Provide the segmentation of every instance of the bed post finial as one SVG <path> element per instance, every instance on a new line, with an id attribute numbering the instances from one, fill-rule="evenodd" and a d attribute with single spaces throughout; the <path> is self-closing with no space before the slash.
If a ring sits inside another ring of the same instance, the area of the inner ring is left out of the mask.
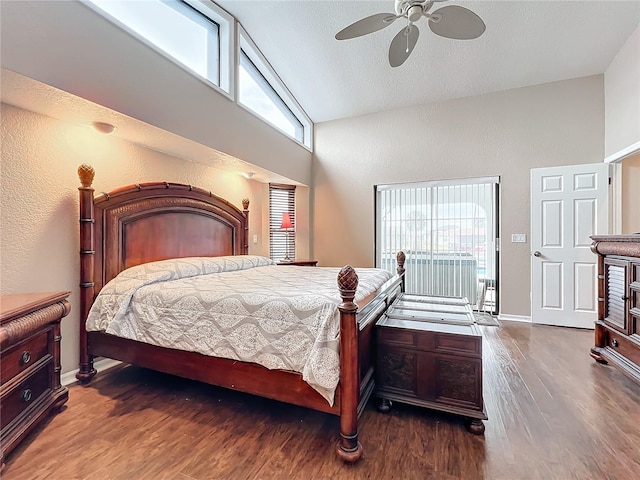
<path id="1" fill-rule="evenodd" d="M 78 175 L 80 179 L 83 188 L 87 188 L 91 187 L 95 174 L 95 170 L 91 165 L 87 164 L 81 164 L 78 168 Z"/>
<path id="2" fill-rule="evenodd" d="M 353 304 L 353 300 L 355 297 L 355 292 L 357 288 L 359 279 L 357 273 L 350 265 L 345 265 L 340 271 L 338 275 L 338 284 L 341 296 L 343 301 L 343 305 L 348 304 Z"/>
<path id="3" fill-rule="evenodd" d="M 397 262 L 397 274 L 402 276 L 401 285 L 401 292 L 404 293 L 405 291 L 405 279 L 404 275 L 405 271 L 404 264 L 405 264 L 406 256 L 404 252 L 399 250 L 396 256 Z"/>
<path id="4" fill-rule="evenodd" d="M 358 440 L 358 410 L 360 387 L 359 347 L 358 342 L 359 330 L 356 315 L 358 307 L 354 300 L 358 284 L 358 276 L 356 272 L 351 266 L 347 265 L 340 270 L 338 277 L 338 285 L 343 302 L 338 306 L 340 313 L 340 386 L 341 390 L 340 401 L 340 438 L 336 447 L 337 454 L 344 462 L 353 463 L 360 459 L 363 451 L 362 446 Z"/>
<path id="5" fill-rule="evenodd" d="M 250 202 L 249 198 L 245 198 L 243 199 L 242 200 L 243 210 L 247 211 L 249 207 Z"/>
<path id="6" fill-rule="evenodd" d="M 404 252 L 403 251 L 399 251 L 396 256 L 398 265 L 397 268 L 397 274 L 400 275 L 405 272 L 404 263 L 405 265 L 406 256 Z"/>

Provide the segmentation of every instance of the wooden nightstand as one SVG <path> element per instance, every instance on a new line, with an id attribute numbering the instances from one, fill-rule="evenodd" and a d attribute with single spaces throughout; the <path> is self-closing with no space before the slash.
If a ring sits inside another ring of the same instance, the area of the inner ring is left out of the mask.
<path id="1" fill-rule="evenodd" d="M 277 263 L 277 265 L 284 265 L 305 266 L 317 266 L 318 261 L 316 260 L 295 260 L 293 261 L 288 262 L 284 262 L 282 261 Z"/>
<path id="2" fill-rule="evenodd" d="M 376 325 L 377 358 L 376 371 L 376 396 L 382 399 L 378 410 L 388 413 L 391 400 L 416 405 L 460 415 L 466 417 L 466 427 L 471 433 L 481 434 L 486 430 L 482 421 L 488 419 L 484 410 L 482 387 L 482 335 L 474 320 L 472 311 L 466 299 L 456 299 L 449 297 L 432 297 L 408 295 L 400 295 Z"/>
<path id="3" fill-rule="evenodd" d="M 68 390 L 60 384 L 60 338 L 60 320 L 70 312 L 70 306 L 67 298 L 70 292 L 6 295 L 0 296 L 0 406 L 2 411 L 0 439 L 2 460 L 24 437 L 31 429 L 51 411 L 60 409 L 68 399 Z"/>

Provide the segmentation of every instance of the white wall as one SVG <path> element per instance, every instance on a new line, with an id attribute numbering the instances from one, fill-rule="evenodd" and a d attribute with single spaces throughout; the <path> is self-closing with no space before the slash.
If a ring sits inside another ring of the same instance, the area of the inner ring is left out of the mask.
<path id="1" fill-rule="evenodd" d="M 0 62 L 3 67 L 165 130 L 202 144 L 306 185 L 310 184 L 311 152 L 253 115 L 213 88 L 168 60 L 162 55 L 131 36 L 88 7 L 75 0 L 63 1 L 24 1 L 0 2 L 1 40 Z"/>
<path id="2" fill-rule="evenodd" d="M 63 373 L 77 368 L 78 358 L 79 290 L 79 257 L 78 186 L 77 167 L 83 163 L 90 163 L 96 170 L 94 186 L 97 193 L 125 185 L 149 181 L 165 181 L 189 184 L 208 189 L 242 209 L 242 198 L 250 198 L 250 240 L 255 232 L 259 234 L 259 244 L 250 243 L 249 252 L 268 256 L 268 235 L 262 234 L 265 224 L 268 232 L 268 187 L 237 174 L 162 154 L 110 136 L 99 134 L 89 127 L 77 126 L 1 103 L 2 120 L 0 141 L 2 145 L 0 180 L 0 254 L 1 266 L 0 289 L 1 294 L 50 291 L 71 291 L 71 313 L 63 322 L 62 359 Z M 308 239 L 308 223 L 300 222 L 298 227 Z M 301 196 L 309 190 L 301 187 Z"/>
<path id="3" fill-rule="evenodd" d="M 530 240 L 530 201 L 529 184 L 530 168 L 600 162 L 604 159 L 604 114 L 603 75 L 594 76 L 434 104 L 421 106 L 317 124 L 313 174 L 313 251 L 320 264 L 335 265 L 372 266 L 374 261 L 374 184 L 500 175 L 502 179 L 501 192 L 501 234 L 502 238 L 501 271 L 502 314 L 530 316 L 530 243 L 510 243 L 511 233 L 525 233 Z"/>
<path id="4" fill-rule="evenodd" d="M 621 216 L 622 228 L 621 233 L 625 234 L 636 233 L 640 233 L 640 152 L 633 155 L 622 159 L 621 186 L 622 201 Z"/>
<path id="5" fill-rule="evenodd" d="M 640 141 L 640 25 L 626 42 L 609 66 L 604 75 L 605 107 L 605 157 L 612 155 Z"/>

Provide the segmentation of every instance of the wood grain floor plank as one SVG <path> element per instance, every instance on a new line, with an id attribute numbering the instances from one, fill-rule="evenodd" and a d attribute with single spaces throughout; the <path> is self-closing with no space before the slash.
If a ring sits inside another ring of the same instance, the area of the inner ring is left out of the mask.
<path id="1" fill-rule="evenodd" d="M 395 402 L 389 414 L 377 413 L 372 403 L 364 410 L 360 423 L 360 438 L 365 448 L 362 460 L 356 465 L 343 465 L 333 453 L 339 430 L 337 417 L 125 365 L 101 374 L 89 387 L 71 386 L 67 408 L 35 429 L 7 459 L 2 480 L 132 479 L 137 480 L 335 479 L 470 480 L 635 480 L 640 477 L 640 387 L 611 366 L 596 364 L 588 355 L 593 339 L 592 331 L 503 322 L 501 328 L 483 327 L 484 397 L 488 418 L 484 437 L 468 434 L 461 418 Z"/>

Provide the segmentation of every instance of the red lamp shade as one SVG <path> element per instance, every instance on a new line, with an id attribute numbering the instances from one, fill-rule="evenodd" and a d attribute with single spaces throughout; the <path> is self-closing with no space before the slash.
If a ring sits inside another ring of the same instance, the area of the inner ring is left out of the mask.
<path id="1" fill-rule="evenodd" d="M 286 229 L 293 228 L 293 224 L 292 224 L 290 215 L 288 212 L 284 212 L 286 213 L 283 213 L 282 218 L 281 229 Z"/>

